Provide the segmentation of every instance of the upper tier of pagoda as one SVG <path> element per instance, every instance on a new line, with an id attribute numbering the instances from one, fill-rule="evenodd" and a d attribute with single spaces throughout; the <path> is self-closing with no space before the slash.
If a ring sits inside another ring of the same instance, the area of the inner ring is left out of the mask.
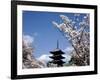
<path id="1" fill-rule="evenodd" d="M 55 54 L 64 54 L 64 52 L 63 52 L 59 49 L 56 48 L 55 50 L 51 51 L 50 52 L 50 53 Z"/>

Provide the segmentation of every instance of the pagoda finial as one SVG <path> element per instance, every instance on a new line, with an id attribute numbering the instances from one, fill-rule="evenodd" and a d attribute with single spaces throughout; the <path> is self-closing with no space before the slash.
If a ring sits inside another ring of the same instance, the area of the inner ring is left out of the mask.
<path id="1" fill-rule="evenodd" d="M 57 39 L 57 49 L 59 49 L 59 41 Z"/>

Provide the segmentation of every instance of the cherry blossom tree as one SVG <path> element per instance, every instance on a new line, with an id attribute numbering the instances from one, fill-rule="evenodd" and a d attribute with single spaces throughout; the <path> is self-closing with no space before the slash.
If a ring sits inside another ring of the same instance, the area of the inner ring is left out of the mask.
<path id="1" fill-rule="evenodd" d="M 69 18 L 69 17 L 64 15 L 60 15 L 61 18 L 63 22 L 59 24 L 57 22 L 53 21 L 52 23 L 53 23 L 55 27 L 57 27 L 66 38 L 70 43 L 74 49 L 72 52 L 72 56 L 70 61 L 68 61 L 73 63 L 73 65 L 82 66 L 89 65 L 90 63 L 90 53 L 89 55 L 90 51 L 89 49 L 90 47 L 90 40 L 89 25 L 89 14 L 87 14 L 81 19 L 83 20 L 78 22 L 77 20 L 79 20 L 80 14 L 76 13 L 75 15 L 74 13 L 74 18 L 75 18 L 74 20 Z"/>
<path id="2" fill-rule="evenodd" d="M 38 60 L 33 56 L 35 54 L 33 54 L 35 49 L 34 48 L 32 45 L 33 43 L 33 39 L 28 35 L 23 35 L 22 46 L 22 58 L 23 56 L 22 61 L 22 67 L 23 69 L 28 68 L 26 69 L 33 68 L 39 68 L 46 67 L 46 66 L 43 62 Z"/>

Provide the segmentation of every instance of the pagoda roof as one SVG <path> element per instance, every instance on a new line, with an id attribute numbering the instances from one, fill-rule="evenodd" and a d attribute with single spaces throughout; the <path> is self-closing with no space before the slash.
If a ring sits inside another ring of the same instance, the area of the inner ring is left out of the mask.
<path id="1" fill-rule="evenodd" d="M 55 59 L 62 59 L 66 58 L 60 55 L 56 55 L 58 56 L 49 56 L 50 58 Z"/>
<path id="2" fill-rule="evenodd" d="M 59 49 L 55 49 L 52 51 L 50 51 L 50 53 L 55 54 L 55 53 L 58 54 L 56 53 L 64 54 L 64 52 Z"/>

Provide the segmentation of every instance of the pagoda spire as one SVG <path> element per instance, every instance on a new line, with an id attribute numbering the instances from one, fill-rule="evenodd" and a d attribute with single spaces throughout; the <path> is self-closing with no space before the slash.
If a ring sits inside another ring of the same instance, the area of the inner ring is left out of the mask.
<path id="1" fill-rule="evenodd" d="M 57 39 L 57 49 L 59 49 L 59 41 Z"/>

